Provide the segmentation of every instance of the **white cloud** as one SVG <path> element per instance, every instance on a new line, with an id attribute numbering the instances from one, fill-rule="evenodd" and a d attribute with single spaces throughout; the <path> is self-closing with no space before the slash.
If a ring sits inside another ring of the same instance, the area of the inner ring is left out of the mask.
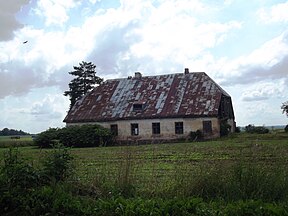
<path id="1" fill-rule="evenodd" d="M 0 3 L 0 27 L 1 25 L 0 32 L 0 41 L 7 41 L 13 38 L 14 34 L 14 31 L 24 26 L 20 23 L 16 20 L 15 15 L 21 8 L 24 5 L 29 3 L 29 0 L 8 1 L 1 0 Z"/>
<path id="2" fill-rule="evenodd" d="M 47 32 L 29 27 L 25 27 L 19 31 L 14 39 L 4 44 L 0 52 L 0 73 L 1 77 L 0 82 L 0 99 L 9 95 L 22 95 L 28 93 L 31 89 L 40 87 L 60 85 L 67 85 L 68 73 L 72 68 L 75 65 L 82 60 L 84 60 L 86 55 L 93 49 L 94 37 L 95 37 L 92 29 L 87 26 L 82 27 L 84 28 L 72 27 L 66 32 L 57 31 L 55 32 Z M 19 37 L 29 40 L 26 44 L 23 44 Z M 66 76 L 61 75 L 66 74 Z"/>
<path id="3" fill-rule="evenodd" d="M 285 83 L 283 79 L 276 82 L 264 82 L 258 83 L 250 87 L 249 87 L 243 91 L 241 99 L 244 101 L 253 101 L 266 100 L 270 98 L 275 98 L 277 97 L 282 98 L 282 96 L 284 93 L 286 84 Z"/>
<path id="4" fill-rule="evenodd" d="M 229 45 L 235 47 L 236 52 L 242 48 L 237 42 L 241 34 L 248 34 L 246 38 L 258 38 L 249 36 L 257 34 L 258 23 L 252 20 L 256 30 L 247 31 L 247 24 L 244 20 L 240 20 L 245 14 L 244 9 L 240 18 L 230 12 L 238 4 L 232 0 L 226 0 L 221 3 L 206 3 L 211 1 L 169 0 L 148 1 L 138 0 L 120 0 L 120 7 L 113 7 L 111 2 L 92 0 L 88 3 L 80 0 L 39 0 L 34 3 L 36 12 L 44 19 L 46 26 L 40 21 L 20 29 L 15 26 L 9 30 L 9 42 L 0 42 L 0 100 L 1 112 L 8 116 L 2 118 L 0 124 L 29 131 L 37 131 L 60 125 L 69 106 L 68 98 L 62 98 L 63 91 L 67 90 L 70 77 L 67 73 L 81 61 L 91 61 L 97 65 L 97 75 L 106 78 L 126 77 L 140 70 L 144 75 L 149 75 L 181 72 L 184 67 L 189 67 L 191 71 L 205 71 L 231 93 L 235 108 L 235 112 L 242 123 L 260 123 L 259 118 L 267 119 L 267 115 L 273 116 L 279 122 L 282 115 L 277 116 L 277 110 L 287 95 L 288 41 L 288 32 L 271 39 L 267 35 L 267 42 L 261 46 L 244 55 L 233 58 L 229 54 Z M 285 14 L 279 9 L 277 15 L 273 7 L 262 9 L 263 21 L 270 19 L 274 22 L 287 22 Z M 46 88 L 58 90 L 47 94 Z M 68 17 L 77 12 L 77 18 Z M 15 10 L 9 14 L 15 14 L 20 6 Z M 39 18 L 30 11 L 29 15 Z M 23 44 L 23 37 L 29 43 Z M 269 103 L 273 103 L 273 109 L 269 107 Z M 262 108 L 257 111 L 256 105 Z M 247 44 L 243 40 L 242 47 Z M 84 8 L 89 6 L 89 12 Z M 253 49 L 247 45 L 247 50 Z M 248 113 L 246 118 L 242 113 Z M 23 4 L 29 0 L 22 0 Z M 255 104 L 248 101 L 256 101 Z M 15 100 L 20 103 L 14 104 Z M 42 92 L 40 97 L 38 91 Z"/>
<path id="5" fill-rule="evenodd" d="M 231 29 L 237 28 L 240 26 L 236 22 L 232 22 L 224 24 L 220 23 L 213 23 L 205 24 L 199 23 L 193 18 L 179 17 L 175 18 L 172 18 L 164 23 L 156 25 L 154 24 L 150 25 L 148 24 L 139 34 L 144 38 L 141 42 L 132 47 L 132 53 L 139 57 L 146 56 L 151 56 L 152 58 L 161 60 L 169 56 L 173 58 L 174 61 L 182 62 L 188 59 L 196 57 L 202 54 L 206 49 L 214 47 L 221 43 Z"/>
<path id="6" fill-rule="evenodd" d="M 26 95 L 19 97 L 8 96 L 4 100 L 0 100 L 1 112 L 6 114 L 1 117 L 0 126 L 11 128 L 21 129 L 28 132 L 33 133 L 37 133 L 45 130 L 50 127 L 63 127 L 64 125 L 63 120 L 69 107 L 69 99 L 63 96 L 61 92 L 57 91 L 53 88 L 38 88 L 40 89 L 35 89 Z"/>
<path id="7" fill-rule="evenodd" d="M 241 24 L 232 21 L 227 23 L 211 22 L 205 23 L 196 18 L 196 14 L 201 14 L 212 9 L 197 1 L 166 1 L 154 7 L 149 1 L 121 1 L 122 5 L 116 9 L 109 9 L 104 13 L 97 13 L 85 19 L 81 27 L 70 26 L 66 31 L 59 30 L 55 31 L 42 30 L 27 26 L 17 33 L 17 37 L 10 43 L 5 44 L 3 57 L 0 61 L 1 73 L 7 71 L 5 83 L 12 83 L 16 85 L 9 85 L 1 92 L 0 97 L 4 97 L 8 95 L 19 95 L 29 92 L 31 88 L 36 88 L 40 86 L 59 85 L 67 87 L 68 78 L 68 71 L 72 69 L 72 66 L 83 60 L 93 61 L 97 66 L 97 71 L 111 77 L 110 73 L 122 77 L 139 69 L 152 74 L 156 69 L 166 73 L 170 70 L 172 72 L 182 69 L 183 64 L 188 64 L 194 58 L 202 55 L 207 57 L 206 50 L 214 46 L 218 46 L 233 29 L 240 28 Z M 42 9 L 47 22 L 51 24 L 56 20 L 65 23 L 65 19 L 60 19 L 66 16 L 69 9 L 76 6 L 79 2 L 71 0 L 60 1 L 52 0 L 42 0 L 37 2 L 39 14 Z M 48 14 L 55 7 L 63 8 L 63 16 L 59 13 L 59 17 Z M 25 72 L 28 82 L 19 82 L 17 78 L 22 76 Z M 28 40 L 28 44 L 22 44 L 21 38 Z"/>
<path id="8" fill-rule="evenodd" d="M 80 0 L 60 0 L 62 1 L 54 0 L 39 0 L 37 3 L 38 8 L 34 9 L 34 12 L 41 17 L 44 17 L 45 19 L 46 26 L 54 25 L 58 25 L 61 26 L 67 22 L 69 18 L 68 13 L 70 9 L 76 6 L 77 6 L 77 2 Z"/>
<path id="9" fill-rule="evenodd" d="M 102 28 L 101 34 L 95 35 L 95 41 L 97 41 L 97 46 L 91 55 L 91 59 L 99 60 L 101 69 L 105 70 L 105 73 L 118 73 L 121 69 L 122 76 L 126 76 L 129 71 L 142 70 L 148 73 L 154 73 L 155 70 L 160 73 L 167 73 L 170 68 L 174 71 L 190 63 L 193 59 L 203 55 L 209 49 L 219 45 L 228 37 L 230 32 L 241 27 L 241 23 L 234 21 L 225 23 L 210 21 L 208 23 L 203 20 L 208 19 L 207 13 L 215 11 L 215 8 L 210 8 L 198 1 L 172 1 L 158 2 L 157 6 L 153 5 L 148 1 L 123 1 L 122 5 L 119 9 L 110 11 L 94 18 L 90 20 L 90 26 L 97 26 L 96 20 L 100 23 L 104 23 L 106 28 Z"/>
<path id="10" fill-rule="evenodd" d="M 101 0 L 89 0 L 90 3 L 94 4 L 98 2 L 101 2 Z"/>
<path id="11" fill-rule="evenodd" d="M 44 97 L 42 101 L 35 102 L 32 106 L 29 112 L 32 115 L 39 120 L 39 119 L 44 120 L 53 119 L 57 118 L 56 119 L 62 118 L 65 113 L 65 109 L 64 111 L 63 108 L 60 104 L 64 104 L 63 96 L 59 95 L 49 95 L 49 94 Z"/>
<path id="12" fill-rule="evenodd" d="M 222 62 L 223 66 L 222 70 L 218 73 L 213 75 L 222 82 L 221 83 L 226 85 L 243 84 L 247 84 L 263 80 L 278 79 L 284 78 L 287 79 L 288 52 L 288 33 L 285 32 L 279 36 L 268 41 L 260 47 L 252 52 L 246 56 L 241 56 L 233 60 L 230 59 Z"/>
<path id="13" fill-rule="evenodd" d="M 224 0 L 224 5 L 231 5 L 234 1 L 235 0 Z"/>
<path id="14" fill-rule="evenodd" d="M 284 3 L 277 4 L 275 5 L 270 8 L 262 8 L 257 11 L 257 14 L 260 20 L 265 23 L 269 24 L 279 22 L 288 22 L 288 2 Z"/>

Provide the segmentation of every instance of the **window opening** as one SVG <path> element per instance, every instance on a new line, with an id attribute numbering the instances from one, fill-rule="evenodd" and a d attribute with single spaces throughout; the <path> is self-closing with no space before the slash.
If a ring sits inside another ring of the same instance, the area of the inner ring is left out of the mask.
<path id="1" fill-rule="evenodd" d="M 209 119 L 209 121 L 203 121 L 203 132 L 206 133 L 212 133 L 212 123 Z"/>
<path id="2" fill-rule="evenodd" d="M 143 109 L 143 104 L 133 104 L 133 111 L 142 111 Z"/>
<path id="3" fill-rule="evenodd" d="M 118 136 L 118 125 L 117 124 L 113 124 L 111 125 L 110 126 L 110 130 L 113 135 Z"/>
<path id="4" fill-rule="evenodd" d="M 175 122 L 175 134 L 183 134 L 183 122 Z"/>
<path id="5" fill-rule="evenodd" d="M 138 124 L 134 123 L 135 124 L 131 124 L 131 134 L 132 136 L 136 136 L 139 135 L 139 128 Z"/>
<path id="6" fill-rule="evenodd" d="M 152 134 L 160 134 L 160 123 L 152 123 Z"/>

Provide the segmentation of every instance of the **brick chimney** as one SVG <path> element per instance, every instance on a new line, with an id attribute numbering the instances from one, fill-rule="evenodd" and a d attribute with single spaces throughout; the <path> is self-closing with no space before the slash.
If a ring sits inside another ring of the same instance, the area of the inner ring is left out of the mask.
<path id="1" fill-rule="evenodd" d="M 140 79 L 142 76 L 143 75 L 139 72 L 135 72 L 135 78 L 136 78 Z"/>
<path id="2" fill-rule="evenodd" d="M 189 68 L 185 68 L 184 70 L 184 74 L 189 74 Z"/>

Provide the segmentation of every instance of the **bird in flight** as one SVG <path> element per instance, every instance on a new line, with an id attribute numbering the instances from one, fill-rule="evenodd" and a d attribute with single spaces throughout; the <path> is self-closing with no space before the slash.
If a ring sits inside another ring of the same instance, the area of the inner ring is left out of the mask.
<path id="1" fill-rule="evenodd" d="M 23 44 L 25 44 L 29 41 L 24 41 Z"/>

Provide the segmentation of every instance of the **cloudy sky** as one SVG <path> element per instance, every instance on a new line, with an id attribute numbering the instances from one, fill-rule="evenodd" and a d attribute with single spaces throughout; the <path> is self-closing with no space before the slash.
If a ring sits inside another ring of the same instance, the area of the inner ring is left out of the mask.
<path id="1" fill-rule="evenodd" d="M 62 122 L 69 107 L 69 99 L 63 96 L 63 92 L 68 89 L 68 84 L 72 77 L 67 73 L 83 60 L 93 62 L 97 67 L 97 75 L 106 79 L 125 77 L 133 75 L 135 71 L 141 71 L 143 75 L 167 74 L 181 72 L 187 67 L 192 71 L 204 71 L 224 88 L 232 97 L 237 124 L 243 126 L 250 124 L 261 125 L 272 125 L 287 124 L 288 118 L 280 111 L 281 104 L 288 99 L 288 1 L 275 0 L 135 0 L 37 0 L 0 0 L 0 130 L 5 127 L 23 130 L 32 133 L 40 132 L 52 127 L 64 127 Z"/>

